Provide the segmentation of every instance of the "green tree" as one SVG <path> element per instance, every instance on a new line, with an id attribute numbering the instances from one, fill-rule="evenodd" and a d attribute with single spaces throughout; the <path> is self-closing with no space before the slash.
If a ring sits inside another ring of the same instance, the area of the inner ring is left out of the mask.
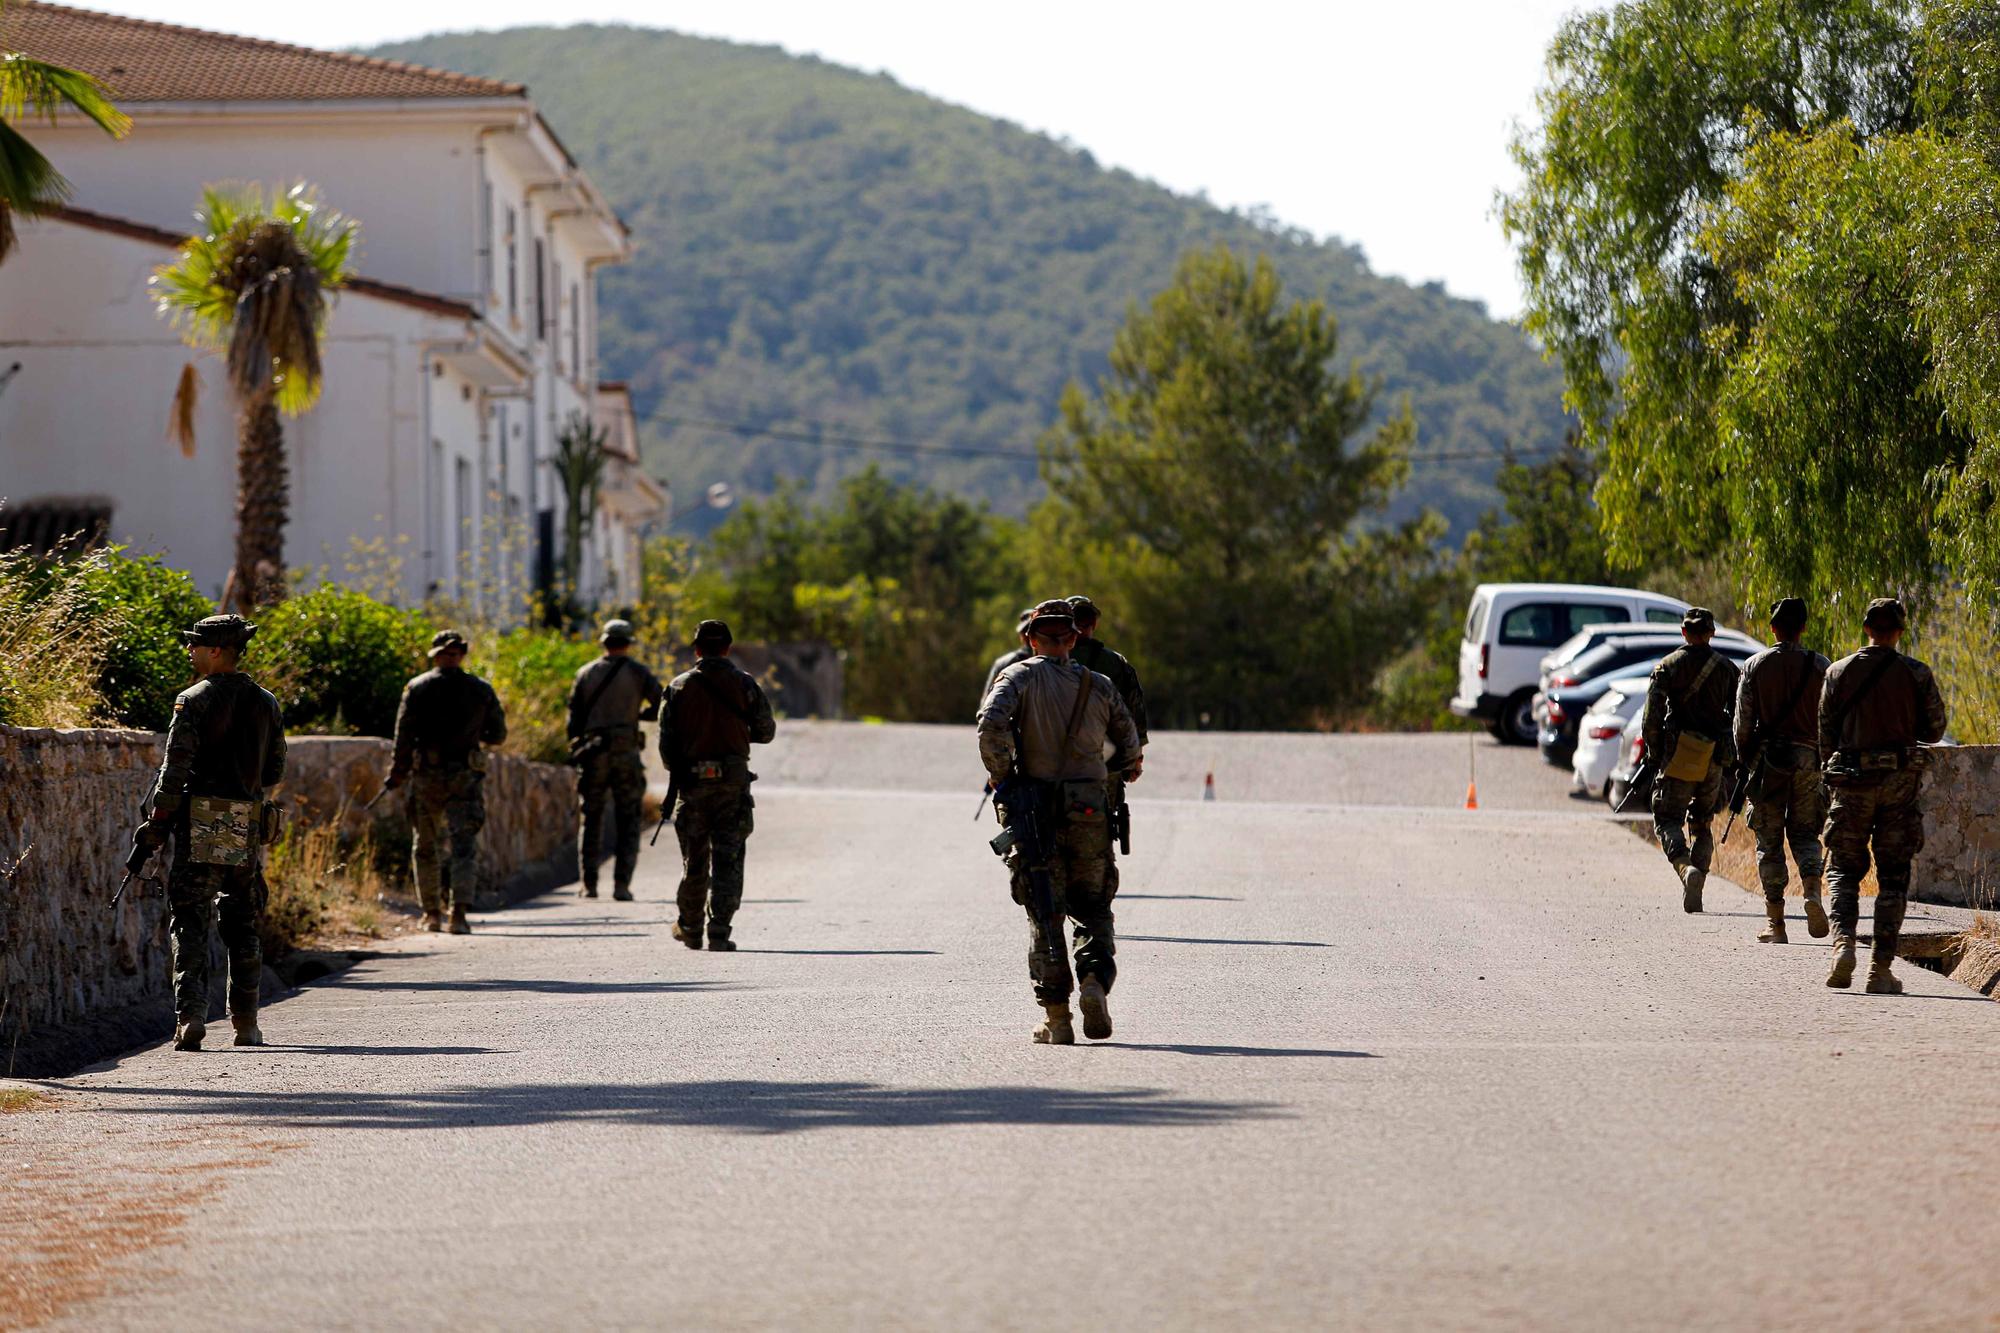
<path id="1" fill-rule="evenodd" d="M 1357 370 L 1334 370 L 1338 344 L 1335 321 L 1318 301 L 1286 302 L 1274 267 L 1218 248 L 1186 255 L 1172 284 L 1126 319 L 1094 395 L 1074 384 L 1064 393 L 1060 421 L 1042 439 L 1043 472 L 1052 497 L 1036 520 L 1029 557 L 1039 586 L 1076 582 L 1065 571 L 1084 571 L 1115 617 L 1167 718 L 1242 727 L 1323 725 L 1364 697 L 1375 666 L 1411 639 L 1408 604 L 1438 572 L 1434 543 L 1443 525 L 1428 517 L 1393 530 L 1356 524 L 1379 516 L 1406 476 L 1414 424 L 1406 407 L 1381 414 L 1375 386 Z"/>
<path id="2" fill-rule="evenodd" d="M 1489 511 L 1466 541 L 1465 556 L 1471 582 L 1552 582 L 1606 584 L 1618 575 L 1609 559 L 1593 494 L 1598 472 L 1590 455 L 1573 438 L 1558 454 L 1530 465 L 1509 454 L 1496 480 L 1505 508 Z M 1458 607 L 1453 607 L 1451 621 L 1456 629 Z"/>
<path id="3" fill-rule="evenodd" d="M 0 262 L 4 262 L 16 244 L 15 216 L 31 217 L 63 203 L 71 188 L 53 165 L 15 126 L 24 118 L 55 122 L 58 112 L 66 108 L 86 117 L 116 139 L 129 132 L 131 120 L 111 103 L 102 86 L 89 75 L 14 52 L 0 50 Z"/>
<path id="4" fill-rule="evenodd" d="M 273 603 L 285 597 L 284 529 L 288 520 L 288 468 L 279 413 L 297 416 L 313 407 L 323 387 L 320 342 L 332 295 L 346 280 L 359 225 L 321 206 L 310 188 L 302 184 L 268 197 L 261 188 L 205 189 L 196 217 L 199 230 L 183 243 L 177 262 L 157 269 L 151 282 L 160 314 L 176 322 L 190 346 L 223 354 L 228 384 L 238 404 L 238 485 L 233 595 L 235 604 L 246 608 Z M 175 416 L 185 421 L 190 377 L 184 374 Z"/>
<path id="5" fill-rule="evenodd" d="M 584 614 L 580 596 L 585 532 L 594 521 L 602 483 L 608 467 L 607 430 L 593 424 L 583 411 L 572 412 L 559 436 L 551 461 L 564 497 L 564 529 L 563 566 L 565 617 L 572 620 Z"/>

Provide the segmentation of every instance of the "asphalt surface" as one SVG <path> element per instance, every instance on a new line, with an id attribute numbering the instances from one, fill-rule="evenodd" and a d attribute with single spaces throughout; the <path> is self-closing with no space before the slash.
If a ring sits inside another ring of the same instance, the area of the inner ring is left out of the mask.
<path id="1" fill-rule="evenodd" d="M 1908 964 L 1901 999 L 1827 991 L 1823 943 L 1758 946 L 1756 900 L 1712 888 L 1709 915 L 1687 918 L 1657 852 L 1577 802 L 1532 754 L 1477 743 L 1481 810 L 1464 811 L 1464 738 L 1279 738 L 1264 751 L 1244 738 L 1162 736 L 1135 799 L 1138 845 L 1125 865 L 1112 1042 L 1034 1047 L 1023 926 L 973 815 L 979 783 L 962 729 L 800 727 L 765 760 L 738 954 L 688 953 L 668 937 L 674 869 L 664 844 L 643 860 L 636 904 L 551 896 L 481 919 L 473 937 L 424 936 L 267 1010 L 269 1048 L 180 1055 L 157 1047 L 52 1086 L 55 1108 L 0 1116 L 0 1325 L 52 1312 L 63 1326 L 1030 1328 L 1343 1327 L 1399 1328 L 1992 1327 L 2000 1299 L 1990 1228 L 2000 1196 L 2000 1006 Z"/>

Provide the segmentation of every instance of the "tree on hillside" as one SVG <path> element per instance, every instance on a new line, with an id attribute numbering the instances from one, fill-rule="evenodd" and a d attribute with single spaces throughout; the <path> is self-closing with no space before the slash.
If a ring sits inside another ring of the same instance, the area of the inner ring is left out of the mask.
<path id="1" fill-rule="evenodd" d="M 16 243 L 15 216 L 32 217 L 64 202 L 70 187 L 56 169 L 14 126 L 25 117 L 54 123 L 65 108 L 85 116 L 114 138 L 122 138 L 130 129 L 130 119 L 112 104 L 101 85 L 87 74 L 0 49 L 0 262 L 4 262 Z"/>
<path id="2" fill-rule="evenodd" d="M 277 602 L 285 596 L 284 537 L 289 501 L 288 468 L 279 413 L 297 416 L 313 407 L 322 389 L 320 339 L 333 293 L 345 282 L 359 224 L 320 205 L 314 192 L 302 183 L 279 195 L 267 196 L 261 188 L 205 189 L 196 216 L 199 230 L 183 243 L 177 262 L 157 268 L 152 283 L 159 312 L 176 323 L 190 346 L 223 354 L 227 380 L 238 405 L 238 477 L 236 549 L 230 600 L 245 608 Z M 192 373 L 183 376 L 175 416 L 187 422 Z"/>
<path id="3" fill-rule="evenodd" d="M 1536 463 L 1523 463 L 1510 452 L 1496 479 L 1505 507 L 1488 512 L 1465 543 L 1466 572 L 1473 582 L 1550 582 L 1607 584 L 1617 577 L 1608 556 L 1593 492 L 1598 471 L 1590 456 L 1573 437 L 1558 454 Z M 1458 607 L 1452 607 L 1451 625 L 1456 629 Z"/>
<path id="4" fill-rule="evenodd" d="M 1246 727 L 1299 726 L 1325 721 L 1363 696 L 1375 665 L 1401 647 L 1422 619 L 1407 604 L 1434 570 L 1435 520 L 1354 533 L 1355 521 L 1378 516 L 1406 476 L 1414 425 L 1406 406 L 1381 418 L 1374 385 L 1354 370 L 1336 370 L 1336 323 L 1318 301 L 1286 302 L 1273 267 L 1262 258 L 1249 265 L 1221 247 L 1185 256 L 1173 284 L 1127 317 L 1094 395 L 1073 384 L 1064 395 L 1060 420 L 1042 440 L 1043 468 L 1052 498 L 1037 516 L 1031 551 L 1039 586 L 1090 579 L 1171 719 Z"/>

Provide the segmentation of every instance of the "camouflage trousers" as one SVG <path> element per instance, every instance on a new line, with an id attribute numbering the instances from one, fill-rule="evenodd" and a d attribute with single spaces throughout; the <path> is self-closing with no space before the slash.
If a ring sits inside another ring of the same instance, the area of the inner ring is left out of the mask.
<path id="1" fill-rule="evenodd" d="M 1712 760 L 1707 774 L 1699 780 L 1673 779 L 1662 774 L 1655 782 L 1651 800 L 1654 829 L 1668 860 L 1676 864 L 1689 864 L 1704 871 L 1710 868 L 1714 843 L 1712 822 L 1722 802 L 1723 765 Z"/>
<path id="2" fill-rule="evenodd" d="M 471 910 L 479 884 L 478 835 L 484 824 L 483 771 L 469 767 L 419 770 L 411 779 L 408 811 L 413 833 L 413 860 L 420 904 L 427 913 Z"/>
<path id="3" fill-rule="evenodd" d="M 1852 939 L 1857 933 L 1861 882 L 1869 869 L 1872 849 L 1878 887 L 1874 918 L 1874 957 L 1881 962 L 1892 958 L 1907 904 L 1912 862 L 1925 842 L 1920 799 L 1922 770 L 1906 768 L 1881 775 L 1828 781 L 1832 791 L 1825 831 L 1828 865 L 1829 909 L 1837 935 Z"/>
<path id="4" fill-rule="evenodd" d="M 228 1002 L 231 1012 L 255 1012 L 261 984 L 261 946 L 257 927 L 269 893 L 260 867 L 188 864 L 180 847 L 166 887 L 175 1015 L 205 1020 L 209 1010 L 210 982 L 210 924 L 212 917 L 228 957 Z"/>
<path id="5" fill-rule="evenodd" d="M 594 753 L 578 769 L 578 789 L 580 812 L 579 860 L 580 879 L 585 886 L 595 888 L 603 858 L 603 824 L 608 799 L 616 829 L 614 883 L 620 889 L 631 885 L 639 853 L 646 778 L 643 760 L 637 751 Z"/>
<path id="6" fill-rule="evenodd" d="M 678 920 L 684 932 L 706 929 L 709 936 L 726 938 L 742 899 L 747 840 L 754 828 L 754 800 L 746 784 L 722 781 L 697 783 L 680 791 L 673 820 L 683 859 L 683 875 L 677 891 Z"/>
<path id="7" fill-rule="evenodd" d="M 1801 878 L 1816 881 L 1823 875 L 1823 862 L 1820 838 L 1828 807 L 1828 793 L 1821 774 L 1808 749 L 1805 762 L 1791 771 L 1765 770 L 1763 792 L 1749 801 L 1746 822 L 1756 837 L 1759 878 L 1767 901 L 1781 901 L 1790 880 L 1784 852 L 1788 842 Z"/>
<path id="8" fill-rule="evenodd" d="M 1108 993 L 1116 979 L 1113 862 L 1108 823 L 1101 819 L 1053 823 L 1049 864 L 1057 916 L 1072 921 L 1074 971 L 1077 978 L 1095 977 Z M 1048 942 L 1030 907 L 1030 877 L 1017 847 L 1007 853 L 1013 900 L 1029 912 L 1029 976 L 1037 1001 L 1046 1004 L 1066 1002 L 1072 993 L 1072 978 L 1067 967 L 1056 974 L 1046 960 Z"/>

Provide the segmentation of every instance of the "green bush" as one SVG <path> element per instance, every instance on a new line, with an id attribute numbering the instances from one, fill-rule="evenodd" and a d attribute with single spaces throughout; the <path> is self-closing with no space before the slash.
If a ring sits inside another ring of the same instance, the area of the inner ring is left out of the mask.
<path id="1" fill-rule="evenodd" d="M 467 667 L 491 682 L 508 714 L 509 736 L 505 748 L 533 760 L 560 764 L 567 759 L 567 698 L 576 670 L 600 654 L 594 642 L 567 637 L 555 629 L 523 627 L 475 640 Z"/>
<path id="2" fill-rule="evenodd" d="M 69 580 L 79 601 L 106 631 L 104 656 L 97 688 L 112 714 L 124 726 L 163 731 L 170 720 L 174 698 L 190 682 L 190 667 L 178 633 L 215 610 L 186 573 L 166 566 L 158 555 L 134 556 L 112 547 L 72 566 Z"/>
<path id="3" fill-rule="evenodd" d="M 329 583 L 262 612 L 261 629 L 244 658 L 244 669 L 278 697 L 287 731 L 391 736 L 401 691 L 408 678 L 428 668 L 425 652 L 433 628 L 423 614 L 384 604 L 359 591 Z"/>

